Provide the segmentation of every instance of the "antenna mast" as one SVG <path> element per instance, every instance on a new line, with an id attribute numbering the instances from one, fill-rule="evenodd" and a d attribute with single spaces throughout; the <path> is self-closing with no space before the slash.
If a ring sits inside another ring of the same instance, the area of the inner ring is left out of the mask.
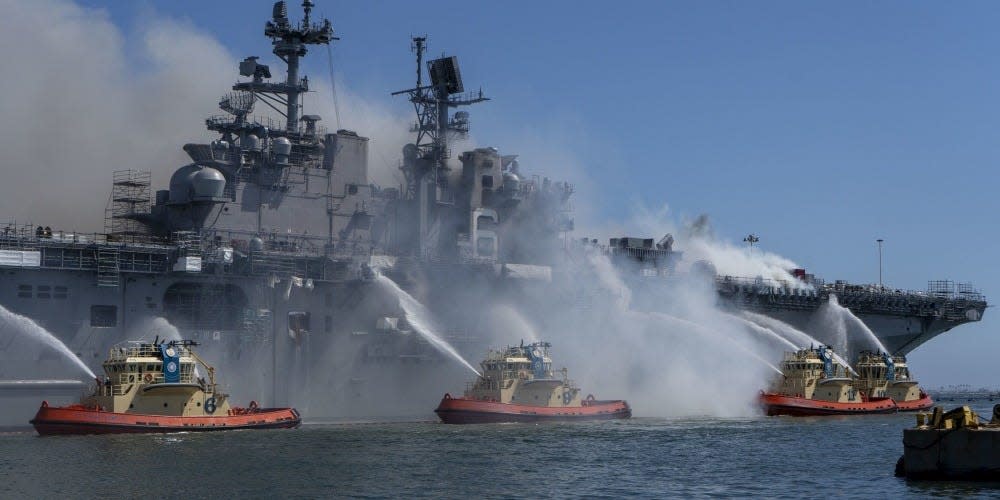
<path id="1" fill-rule="evenodd" d="M 414 88 L 395 92 L 391 95 L 407 95 L 417 115 L 417 121 L 410 130 L 417 134 L 415 143 L 404 146 L 404 160 L 401 168 L 406 180 L 405 199 L 417 201 L 417 221 L 420 255 L 424 257 L 432 256 L 436 251 L 437 245 L 429 228 L 434 225 L 441 205 L 453 205 L 454 196 L 448 183 L 449 138 L 453 136 L 465 137 L 469 130 L 468 112 L 458 111 L 451 117 L 450 109 L 486 101 L 481 89 L 476 93 L 465 94 L 456 57 L 443 57 L 426 62 L 427 70 L 431 83 L 425 86 L 423 79 L 423 54 L 426 49 L 426 36 L 412 37 L 411 49 L 416 53 L 417 71 L 417 82 Z"/>
<path id="2" fill-rule="evenodd" d="M 450 109 L 490 100 L 481 91 L 464 94 L 464 88 L 456 57 L 444 57 L 426 62 L 431 85 L 423 85 L 423 54 L 427 47 L 427 36 L 413 36 L 411 48 L 416 53 L 416 87 L 392 93 L 392 95 L 407 95 L 413 104 L 418 120 L 410 129 L 418 135 L 415 142 L 418 162 L 404 162 L 403 169 L 407 182 L 407 197 L 411 199 L 417 196 L 420 181 L 426 177 L 440 188 L 447 189 L 447 178 L 445 174 L 448 169 L 446 161 L 450 156 L 448 145 L 450 137 L 465 137 L 469 131 L 468 112 L 459 111 L 450 117 Z"/>
<path id="3" fill-rule="evenodd" d="M 273 5 L 272 20 L 267 21 L 264 32 L 266 36 L 272 39 L 273 53 L 287 65 L 287 79 L 280 83 L 265 82 L 264 78 L 270 78 L 270 72 L 267 66 L 256 64 L 256 58 L 248 58 L 239 66 L 242 76 L 253 76 L 253 81 L 236 83 L 233 89 L 253 92 L 271 107 L 286 118 L 286 134 L 291 135 L 298 134 L 298 127 L 301 95 L 308 91 L 308 78 L 298 78 L 299 59 L 306 54 L 308 45 L 328 44 L 333 40 L 339 40 L 334 35 L 330 21 L 325 19 L 320 23 L 312 23 L 310 18 L 313 5 L 312 0 L 304 0 L 302 4 L 304 16 L 300 23 L 293 25 L 288 19 L 286 1 L 278 1 Z"/>

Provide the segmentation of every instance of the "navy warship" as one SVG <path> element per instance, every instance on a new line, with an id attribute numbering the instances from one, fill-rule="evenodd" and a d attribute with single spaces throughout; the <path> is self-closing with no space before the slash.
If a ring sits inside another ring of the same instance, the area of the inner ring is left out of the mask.
<path id="1" fill-rule="evenodd" d="M 6 321 L 32 320 L 59 339 L 86 364 L 95 368 L 112 345 L 141 336 L 193 339 L 222 369 L 248 375 L 228 390 L 235 398 L 260 400 L 271 406 L 297 406 L 309 418 L 421 413 L 447 383 L 464 377 L 458 364 L 442 362 L 442 356 L 424 337 L 387 279 L 418 297 L 439 316 L 439 333 L 460 352 L 475 353 L 494 343 L 476 313 L 495 301 L 518 303 L 551 291 L 571 307 L 587 307 L 579 290 L 563 285 L 579 241 L 571 241 L 573 184 L 525 173 L 516 156 L 487 146 L 453 154 L 451 147 L 470 131 L 470 114 L 464 108 L 489 100 L 481 90 L 466 91 L 456 57 L 445 56 L 425 61 L 427 37 L 411 38 L 416 60 L 416 84 L 394 94 L 410 101 L 416 114 L 415 140 L 402 149 L 398 166 L 405 181 L 397 186 L 379 186 L 372 181 L 368 161 L 369 139 L 349 129 L 327 131 L 318 115 L 305 113 L 301 100 L 311 85 L 298 66 L 311 48 L 338 41 L 330 21 L 311 19 L 312 1 L 304 0 L 302 20 L 293 23 L 283 0 L 276 3 L 263 31 L 287 73 L 280 79 L 256 56 L 238 62 L 240 80 L 218 101 L 221 112 L 203 123 L 218 139 L 183 146 L 191 161 L 174 172 L 166 189 L 153 189 L 149 171 L 121 170 L 112 175 L 103 233 L 89 234 L 42 225 L 10 223 L 0 231 L 0 305 Z M 965 289 L 913 293 L 836 283 L 830 286 L 802 273 L 803 287 L 751 277 L 713 276 L 720 304 L 768 314 L 805 330 L 811 315 L 832 292 L 871 327 L 893 353 L 904 354 L 928 339 L 959 324 L 980 319 L 986 304 L 981 296 Z M 78 372 L 19 328 L 8 328 L 0 340 L 0 399 L 23 402 L 27 416 L 43 397 L 55 404 L 79 391 Z M 668 239 L 615 238 L 599 252 L 635 272 L 642 286 L 655 287 L 672 276 L 679 256 Z M 8 406 L 11 422 L 25 423 L 17 407 Z"/>

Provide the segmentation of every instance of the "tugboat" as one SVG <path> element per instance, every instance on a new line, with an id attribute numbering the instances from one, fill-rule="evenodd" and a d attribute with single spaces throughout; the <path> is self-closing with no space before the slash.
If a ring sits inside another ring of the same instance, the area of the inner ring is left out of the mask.
<path id="1" fill-rule="evenodd" d="M 934 403 L 931 397 L 919 387 L 918 381 L 912 379 L 904 356 L 893 356 L 884 352 L 862 351 L 856 364 L 859 375 L 857 383 L 861 389 L 871 396 L 890 397 L 896 404 L 898 411 L 920 411 L 932 408 Z"/>
<path id="2" fill-rule="evenodd" d="M 458 398 L 445 394 L 435 412 L 446 424 L 564 421 L 610 419 L 623 419 L 631 417 L 631 408 L 625 400 L 596 400 L 592 394 L 582 398 L 580 390 L 568 378 L 566 368 L 554 373 L 548 353 L 551 344 L 547 342 L 537 342 L 526 345 L 522 344 L 497 351 L 491 350 L 485 360 L 481 362 L 482 374 L 465 392 L 464 397 Z"/>
<path id="3" fill-rule="evenodd" d="M 163 342 L 130 342 L 113 346 L 103 366 L 105 377 L 98 378 L 94 392 L 76 404 L 63 407 L 51 407 L 43 401 L 34 419 L 30 421 L 40 435 L 69 434 L 157 433 L 297 427 L 301 422 L 300 414 L 293 408 L 260 408 L 253 400 L 246 408 L 230 406 L 228 395 L 218 391 L 214 369 L 197 356 L 191 348 L 198 344 L 191 340 Z M 195 371 L 198 364 L 204 367 L 208 376 L 207 382 Z"/>
<path id="4" fill-rule="evenodd" d="M 783 374 L 781 378 L 776 379 L 770 391 L 761 393 L 760 400 L 768 415 L 812 416 L 850 414 L 893 413 L 898 410 L 893 398 L 869 394 L 855 386 L 855 380 L 848 375 L 846 367 L 835 360 L 833 350 L 828 346 L 819 346 L 785 354 L 781 367 Z"/>

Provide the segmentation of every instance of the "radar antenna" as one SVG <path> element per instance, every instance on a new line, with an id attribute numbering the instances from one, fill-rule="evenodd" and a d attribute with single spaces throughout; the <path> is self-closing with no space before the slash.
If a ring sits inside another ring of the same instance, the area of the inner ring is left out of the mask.
<path id="1" fill-rule="evenodd" d="M 236 117 L 240 124 L 252 110 L 255 102 L 254 96 L 250 92 L 240 91 L 235 91 L 225 95 L 220 99 L 219 106 L 222 110 Z"/>

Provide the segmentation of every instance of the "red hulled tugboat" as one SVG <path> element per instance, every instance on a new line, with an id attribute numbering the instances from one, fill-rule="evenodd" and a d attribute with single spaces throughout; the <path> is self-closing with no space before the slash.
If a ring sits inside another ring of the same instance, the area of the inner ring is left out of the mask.
<path id="1" fill-rule="evenodd" d="M 855 380 L 848 375 L 846 367 L 836 361 L 831 348 L 826 345 L 787 353 L 781 365 L 783 375 L 775 380 L 770 391 L 761 393 L 760 400 L 768 415 L 816 416 L 825 415 L 892 413 L 897 411 L 897 404 L 888 396 L 873 396 L 855 386 Z"/>
<path id="2" fill-rule="evenodd" d="M 893 356 L 884 352 L 862 351 L 856 364 L 859 376 L 857 383 L 868 394 L 872 396 L 886 396 L 891 398 L 896 404 L 898 411 L 914 411 L 927 410 L 933 407 L 934 403 L 930 396 L 920 388 L 918 382 L 912 379 L 904 356 Z"/>
<path id="3" fill-rule="evenodd" d="M 552 361 L 548 356 L 549 342 L 537 342 L 527 345 L 512 346 L 500 351 L 490 351 L 487 357 L 481 364 L 482 373 L 465 393 L 463 397 L 456 397 L 446 394 L 435 411 L 444 423 L 452 424 L 622 419 L 631 417 L 631 409 L 625 400 L 597 400 L 591 394 L 583 398 L 579 389 L 568 379 L 565 367 L 559 371 L 559 378 L 552 370 Z"/>
<path id="4" fill-rule="evenodd" d="M 218 392 L 213 368 L 200 359 L 191 349 L 196 343 L 192 341 L 174 341 L 162 343 L 133 342 L 113 347 L 108 358 L 103 364 L 105 377 L 98 380 L 94 392 L 79 403 L 64 407 L 51 407 L 44 401 L 31 423 L 40 435 L 68 434 L 156 433 L 230 430 L 235 429 L 295 428 L 302 422 L 299 414 L 294 408 L 259 408 L 255 402 L 244 408 L 230 406 L 228 395 Z M 209 378 L 208 382 L 196 375 L 197 363 L 205 368 Z"/>

